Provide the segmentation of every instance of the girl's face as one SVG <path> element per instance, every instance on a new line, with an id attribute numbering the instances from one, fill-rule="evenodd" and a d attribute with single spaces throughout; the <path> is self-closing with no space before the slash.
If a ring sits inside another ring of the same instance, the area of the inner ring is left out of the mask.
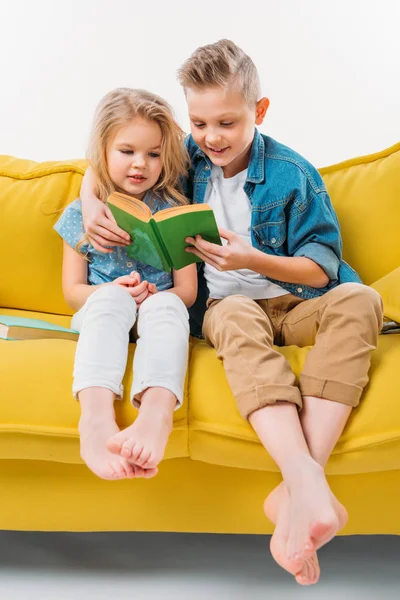
<path id="1" fill-rule="evenodd" d="M 160 176 L 162 168 L 161 153 L 162 132 L 158 123 L 140 117 L 136 117 L 128 123 L 118 129 L 108 144 L 106 155 L 109 175 L 116 188 L 127 194 L 142 200 L 146 192 L 155 186 Z"/>

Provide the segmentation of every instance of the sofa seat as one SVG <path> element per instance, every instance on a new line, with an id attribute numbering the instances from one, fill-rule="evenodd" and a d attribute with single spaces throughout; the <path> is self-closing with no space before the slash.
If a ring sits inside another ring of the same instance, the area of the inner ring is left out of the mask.
<path id="1" fill-rule="evenodd" d="M 5 396 L 9 401 L 0 403 L 0 459 L 40 460 L 76 464 L 80 463 L 77 425 L 79 418 L 79 405 L 73 399 L 71 393 L 73 361 L 76 343 L 64 340 L 36 340 L 12 342 L 0 340 L 0 366 Z M 238 412 L 227 382 L 222 363 L 216 356 L 216 352 L 203 341 L 194 340 L 192 344 L 184 405 L 174 415 L 174 427 L 166 452 L 166 459 L 189 457 L 195 460 L 222 466 L 278 472 L 278 468 L 262 447 L 249 423 L 244 421 Z M 400 362 L 400 346 L 397 335 L 380 336 L 378 350 L 373 354 L 371 372 L 372 379 L 358 409 L 353 412 L 345 431 L 335 449 L 326 469 L 329 474 L 347 474 L 400 469 L 400 381 L 396 382 L 391 376 Z M 129 402 L 129 391 L 132 379 L 132 360 L 135 346 L 131 343 L 128 367 L 124 379 L 125 393 L 123 401 L 116 403 L 117 419 L 121 427 L 128 426 L 138 413 Z M 308 349 L 292 346 L 279 349 L 289 361 L 297 376 L 301 371 Z M 70 317 L 23 311 L 0 309 L 4 313 L 43 319 L 69 327 Z M 385 410 L 375 410 L 380 398 L 385 398 Z"/>
<path id="2" fill-rule="evenodd" d="M 189 449 L 191 458 L 218 465 L 278 472 L 277 466 L 263 448 L 250 424 L 242 419 L 236 407 L 236 403 L 226 380 L 222 363 L 217 358 L 214 350 L 202 341 L 194 345 L 191 357 L 189 388 L 190 407 L 189 412 Z M 344 431 L 329 460 L 326 470 L 327 474 L 342 475 L 400 469 L 400 379 L 395 376 L 400 366 L 400 335 L 379 335 L 377 351 L 373 352 L 369 383 L 362 397 L 359 407 L 353 411 Z M 295 375 L 299 375 L 309 348 L 288 347 L 278 349 L 288 360 Z"/>
<path id="3" fill-rule="evenodd" d="M 71 341 L 59 339 L 43 340 L 8 341 L 0 340 L 0 374 L 3 398 L 0 404 L 0 459 L 40 460 L 67 463 L 82 463 L 79 452 L 79 436 L 77 428 L 80 412 L 78 403 L 73 398 L 71 390 L 73 365 L 76 343 Z M 185 400 L 182 407 L 174 413 L 174 428 L 170 438 L 165 458 L 188 457 L 187 411 L 188 407 L 186 384 Z M 132 381 L 132 366 L 126 370 L 124 381 L 124 400 L 115 404 L 117 419 L 121 427 L 129 426 L 138 412 L 129 401 L 129 393 Z M 12 310 L 0 308 L 1 314 L 9 314 L 41 319 L 69 328 L 71 317 L 27 311 Z M 130 344 L 128 363 L 132 365 L 134 345 Z"/>

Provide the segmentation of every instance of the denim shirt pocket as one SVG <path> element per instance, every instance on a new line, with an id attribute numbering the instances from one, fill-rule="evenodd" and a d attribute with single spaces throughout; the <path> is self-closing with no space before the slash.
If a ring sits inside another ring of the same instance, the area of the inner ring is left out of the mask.
<path id="1" fill-rule="evenodd" d="M 282 248 L 286 240 L 286 223 L 285 219 L 280 221 L 263 223 L 258 225 L 253 228 L 254 237 L 258 244 L 259 249 L 265 252 L 271 253 L 285 255 L 284 249 Z"/>

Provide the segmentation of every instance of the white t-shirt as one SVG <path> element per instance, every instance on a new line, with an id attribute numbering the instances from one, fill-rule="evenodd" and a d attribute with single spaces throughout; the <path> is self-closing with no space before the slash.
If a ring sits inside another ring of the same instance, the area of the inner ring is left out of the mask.
<path id="1" fill-rule="evenodd" d="M 225 228 L 238 234 L 251 245 L 251 206 L 243 187 L 247 177 L 247 169 L 230 178 L 224 178 L 222 169 L 214 164 L 206 192 L 204 202 L 210 205 L 213 209 L 218 227 Z M 232 271 L 219 271 L 205 262 L 204 273 L 208 288 L 210 298 L 219 299 L 236 294 L 245 295 L 253 299 L 266 299 L 281 296 L 288 293 L 284 288 L 269 281 L 265 276 L 248 269 L 243 269 Z M 228 244 L 226 240 L 222 240 L 224 245 Z"/>

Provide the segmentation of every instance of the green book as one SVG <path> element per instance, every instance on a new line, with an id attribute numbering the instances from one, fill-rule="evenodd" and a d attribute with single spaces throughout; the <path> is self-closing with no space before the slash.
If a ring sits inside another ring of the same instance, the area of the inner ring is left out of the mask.
<path id="1" fill-rule="evenodd" d="M 56 338 L 66 339 L 74 341 L 78 339 L 79 333 L 74 330 L 41 320 L 9 315 L 0 315 L 0 339 L 11 340 L 18 340 Z"/>
<path id="2" fill-rule="evenodd" d="M 152 215 L 150 208 L 142 201 L 130 196 L 115 191 L 108 198 L 108 205 L 118 225 L 130 235 L 132 242 L 126 249 L 128 256 L 161 270 L 169 272 L 173 269 L 178 270 L 190 264 L 202 261 L 196 255 L 186 252 L 184 248 L 191 246 L 184 241 L 187 236 L 193 237 L 198 233 L 206 240 L 215 244 L 222 245 L 213 211 L 208 204 L 198 204 L 178 206 L 164 209 Z"/>

